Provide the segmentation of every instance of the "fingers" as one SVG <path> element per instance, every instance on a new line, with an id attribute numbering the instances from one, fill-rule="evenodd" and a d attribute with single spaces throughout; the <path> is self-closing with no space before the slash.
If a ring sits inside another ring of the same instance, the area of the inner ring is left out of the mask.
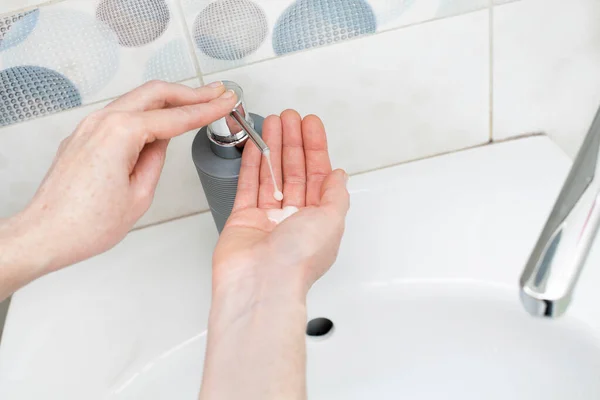
<path id="1" fill-rule="evenodd" d="M 263 138 L 270 148 L 275 179 L 281 188 L 283 179 L 284 205 L 298 207 L 319 205 L 323 202 L 344 212 L 344 216 L 348 206 L 347 192 L 345 188 L 346 173 L 341 170 L 332 175 L 324 126 L 317 116 L 308 116 L 302 120 L 299 114 L 292 110 L 287 110 L 279 117 L 270 115 L 263 124 Z M 256 146 L 247 143 L 243 156 L 234 211 L 257 207 L 263 209 L 281 208 L 281 203 L 272 196 L 275 190 L 267 163 Z M 343 183 L 340 190 L 339 182 Z"/>
<path id="2" fill-rule="evenodd" d="M 262 154 L 259 149 L 251 143 L 247 142 L 242 155 L 241 166 L 238 182 L 238 186 L 233 211 L 234 212 L 250 208 L 256 208 L 258 204 L 259 180 Z"/>
<path id="3" fill-rule="evenodd" d="M 144 213 L 150 205 L 163 168 L 166 157 L 166 152 L 169 140 L 159 140 L 152 143 L 147 144 L 140 153 L 138 160 L 130 176 L 130 181 L 137 200 L 146 203 L 142 208 Z"/>
<path id="4" fill-rule="evenodd" d="M 302 135 L 302 120 L 300 115 L 294 110 L 286 110 L 281 115 L 283 133 L 282 144 L 282 162 L 283 184 L 283 195 L 284 193 L 283 207 L 287 206 L 304 207 L 306 203 L 306 179 L 305 158 Z"/>
<path id="5" fill-rule="evenodd" d="M 135 113 L 131 115 L 135 128 L 136 133 L 142 135 L 142 139 L 147 143 L 157 140 L 164 139 L 169 139 L 182 134 L 186 132 L 206 125 L 224 117 L 231 112 L 236 103 L 236 97 L 234 91 L 227 91 L 217 98 L 205 103 L 184 106 L 168 109 L 162 109 Z"/>
<path id="6" fill-rule="evenodd" d="M 323 182 L 320 192 L 320 207 L 330 208 L 343 218 L 345 218 L 350 205 L 349 198 L 349 194 L 347 190 L 347 184 L 348 176 L 344 170 L 337 169 L 326 177 L 326 178 Z"/>
<path id="7" fill-rule="evenodd" d="M 282 128 L 281 119 L 277 116 L 268 116 L 263 123 L 263 138 L 270 149 L 270 157 L 273 169 L 273 173 L 279 189 L 282 185 L 282 168 L 281 164 L 282 140 Z M 260 183 L 258 201 L 258 207 L 264 209 L 281 208 L 281 202 L 274 198 L 275 189 L 270 169 L 268 165 L 266 157 L 262 157 L 262 161 L 260 171 Z M 252 144 L 246 144 L 251 146 L 255 146 Z"/>
<path id="8" fill-rule="evenodd" d="M 306 167 L 306 206 L 310 206 L 319 205 L 321 198 L 321 188 L 325 179 L 332 171 L 328 149 L 325 129 L 321 120 L 317 117 L 313 115 L 308 115 L 302 122 L 302 135 L 304 148 Z"/>
<path id="9" fill-rule="evenodd" d="M 151 81 L 118 98 L 105 107 L 104 109 L 124 111 L 143 111 L 190 105 L 208 102 L 220 96 L 225 90 L 225 86 L 220 82 L 215 82 L 199 88 L 192 88 L 185 85 L 158 81 Z"/>

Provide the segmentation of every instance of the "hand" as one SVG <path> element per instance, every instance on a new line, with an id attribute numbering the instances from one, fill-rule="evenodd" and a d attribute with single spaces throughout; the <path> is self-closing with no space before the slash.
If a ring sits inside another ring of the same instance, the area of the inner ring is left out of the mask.
<path id="1" fill-rule="evenodd" d="M 235 94 L 224 87 L 220 82 L 196 89 L 182 85 L 162 82 L 150 82 L 114 101 L 103 109 L 92 114 L 80 123 L 75 132 L 62 142 L 52 166 L 32 201 L 23 212 L 4 223 L 0 228 L 0 246 L 11 249 L 18 247 L 36 269 L 30 279 L 85 259 L 108 250 L 122 240 L 135 223 L 148 209 L 151 204 L 164 162 L 169 139 L 185 132 L 208 124 L 226 115 L 236 103 Z M 2 232 L 9 230 L 12 247 L 3 240 Z M 0 260 L 0 267 L 11 262 L 6 254 Z M 23 261 L 23 256 L 14 255 L 13 258 Z"/>
<path id="2" fill-rule="evenodd" d="M 306 399 L 306 356 L 305 351 L 306 295 L 310 287 L 335 261 L 344 229 L 345 217 L 349 207 L 349 197 L 346 187 L 347 174 L 341 170 L 332 172 L 324 127 L 316 116 L 307 116 L 303 121 L 295 111 L 287 110 L 280 117 L 272 116 L 266 119 L 263 126 L 263 136 L 270 148 L 275 177 L 284 194 L 283 203 L 273 198 L 274 189 L 267 165 L 254 145 L 248 144 L 244 150 L 237 194 L 234 209 L 220 237 L 213 258 L 213 298 L 209 322 L 208 343 L 201 399 Z M 269 219 L 269 213 L 286 206 L 298 207 L 299 211 L 278 225 Z"/>
<path id="3" fill-rule="evenodd" d="M 283 187 L 284 200 L 280 202 L 273 197 L 274 189 L 267 164 L 256 147 L 250 144 L 244 150 L 237 194 L 233 211 L 222 233 L 214 254 L 213 275 L 214 288 L 217 292 L 222 286 L 259 285 L 275 280 L 279 283 L 273 286 L 284 288 L 304 297 L 312 284 L 327 271 L 336 259 L 345 224 L 345 217 L 349 207 L 349 196 L 346 188 L 347 174 L 341 170 L 332 171 L 324 126 L 317 116 L 308 116 L 302 120 L 299 114 L 292 110 L 287 110 L 279 117 L 270 115 L 263 124 L 264 139 L 270 148 L 274 172 L 279 188 Z M 278 225 L 269 219 L 269 211 L 288 206 L 298 207 L 299 211 Z"/>

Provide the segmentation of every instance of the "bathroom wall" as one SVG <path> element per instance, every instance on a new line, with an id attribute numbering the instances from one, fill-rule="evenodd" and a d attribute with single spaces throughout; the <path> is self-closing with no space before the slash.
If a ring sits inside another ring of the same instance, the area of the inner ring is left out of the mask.
<path id="1" fill-rule="evenodd" d="M 243 85 L 251 111 L 266 115 L 292 107 L 304 114 L 315 113 L 325 120 L 334 164 L 356 173 L 531 133 L 546 132 L 573 156 L 600 102 L 600 2 L 594 0 L 283 0 L 55 0 L 43 3 L 35 0 L 1 0 L 0 17 L 0 218 L 12 215 L 27 203 L 50 165 L 57 146 L 85 116 L 117 96 L 149 80 L 160 79 L 196 86 L 213 80 L 232 79 Z M 144 226 L 208 209 L 191 160 L 190 147 L 194 131 L 172 141 L 153 207 L 137 226 Z"/>

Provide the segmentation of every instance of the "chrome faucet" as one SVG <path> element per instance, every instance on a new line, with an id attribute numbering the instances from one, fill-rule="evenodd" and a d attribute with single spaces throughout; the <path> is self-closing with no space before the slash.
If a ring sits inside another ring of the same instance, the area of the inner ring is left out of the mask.
<path id="1" fill-rule="evenodd" d="M 575 287 L 597 233 L 600 222 L 600 165 L 597 160 L 600 149 L 600 110 L 599 110 L 583 142 L 551 213 L 520 278 L 520 297 L 525 308 L 531 315 L 554 318 L 563 314 L 568 307 Z"/>

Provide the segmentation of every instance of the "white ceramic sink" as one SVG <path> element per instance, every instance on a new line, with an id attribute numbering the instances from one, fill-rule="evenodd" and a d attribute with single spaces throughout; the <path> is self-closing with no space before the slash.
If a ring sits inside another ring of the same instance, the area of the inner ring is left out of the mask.
<path id="1" fill-rule="evenodd" d="M 361 175 L 351 178 L 352 208 L 340 256 L 334 268 L 312 290 L 309 297 L 309 319 L 322 316 L 333 320 L 334 330 L 322 338 L 307 338 L 309 399 L 560 399 L 597 400 L 600 396 L 600 268 L 600 246 L 595 247 L 566 317 L 555 321 L 535 319 L 524 312 L 518 300 L 518 277 L 567 173 L 571 161 L 546 138 L 538 137 L 480 148 Z M 0 352 L 0 399 L 196 399 L 201 377 L 210 297 L 210 254 L 217 237 L 208 213 L 131 233 L 123 243 L 107 254 L 38 281 L 14 295 Z"/>

